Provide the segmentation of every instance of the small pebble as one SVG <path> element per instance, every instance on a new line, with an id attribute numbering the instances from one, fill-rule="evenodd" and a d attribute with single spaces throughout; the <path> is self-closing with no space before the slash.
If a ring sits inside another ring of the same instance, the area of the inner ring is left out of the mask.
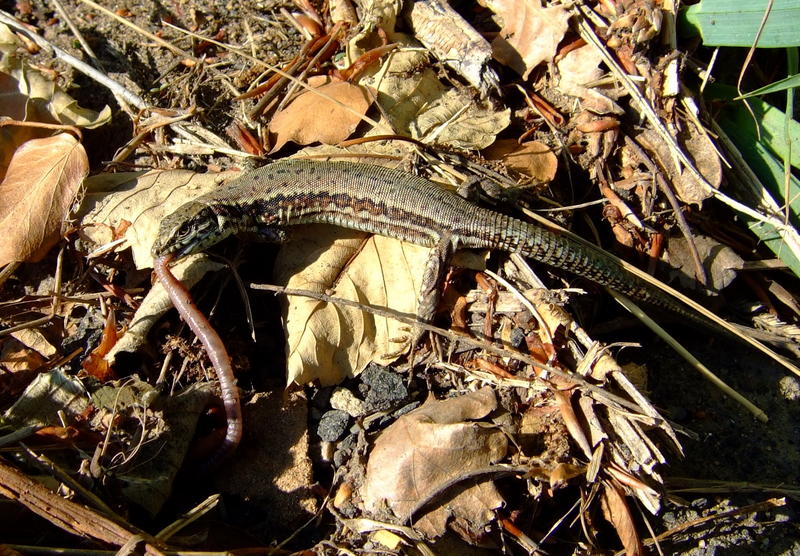
<path id="1" fill-rule="evenodd" d="M 358 418 L 366 413 L 364 401 L 358 398 L 349 390 L 342 387 L 338 387 L 333 392 L 330 398 L 330 405 L 332 408 L 344 411 L 354 418 Z"/>
<path id="2" fill-rule="evenodd" d="M 347 429 L 350 417 L 345 411 L 337 410 L 332 410 L 327 412 L 323 415 L 317 428 L 317 433 L 321 440 L 329 442 L 334 442 L 338 440 Z"/>

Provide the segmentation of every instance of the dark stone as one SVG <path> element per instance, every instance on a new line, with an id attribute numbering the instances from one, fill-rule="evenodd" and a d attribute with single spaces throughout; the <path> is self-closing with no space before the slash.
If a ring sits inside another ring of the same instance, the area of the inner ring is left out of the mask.
<path id="1" fill-rule="evenodd" d="M 350 417 L 345 411 L 339 410 L 331 410 L 323 414 L 317 429 L 318 436 L 324 441 L 335 442 L 342 436 L 347 429 Z"/>

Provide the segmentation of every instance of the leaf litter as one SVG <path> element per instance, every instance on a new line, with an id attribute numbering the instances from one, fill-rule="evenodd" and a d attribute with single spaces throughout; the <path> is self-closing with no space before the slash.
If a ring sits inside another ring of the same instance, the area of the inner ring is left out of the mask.
<path id="1" fill-rule="evenodd" d="M 484 282 L 483 263 L 451 272 L 443 285 L 443 312 L 463 331 L 527 350 L 540 360 L 489 349 L 478 359 L 463 338 L 445 355 L 427 346 L 408 346 L 410 323 L 317 299 L 286 296 L 286 377 L 271 372 L 273 388 L 286 381 L 304 385 L 309 406 L 291 385 L 294 411 L 262 412 L 263 403 L 280 407 L 278 398 L 253 393 L 264 381 L 251 366 L 283 358 L 278 348 L 268 357 L 234 349 L 251 437 L 233 463 L 237 480 L 215 481 L 228 498 L 274 504 L 273 488 L 300 496 L 280 498 L 296 510 L 291 517 L 272 516 L 259 534 L 264 543 L 289 535 L 298 549 L 312 546 L 297 527 L 328 499 L 312 490 L 310 452 L 323 489 L 335 495 L 329 518 L 342 526 L 318 547 L 335 542 L 355 550 L 414 545 L 443 551 L 450 534 L 472 545 L 515 545 L 533 554 L 551 526 L 580 543 L 610 526 L 627 554 L 642 553 L 641 528 L 632 497 L 653 513 L 663 504 L 659 486 L 668 449 L 681 451 L 673 430 L 620 365 L 557 306 L 572 290 L 524 296 L 524 304 L 499 303 L 492 290 L 468 291 L 474 281 Z M 595 24 L 627 73 L 636 77 L 665 120 L 676 115 L 672 98 L 660 96 L 658 68 L 639 46 L 658 37 L 665 12 L 646 3 L 600 3 L 592 10 L 531 1 L 518 11 L 511 3 L 489 2 L 481 15 L 494 19 L 495 30 L 481 29 L 471 17 L 434 2 L 415 3 L 411 9 L 378 1 L 367 7 L 341 61 L 317 45 L 312 74 L 334 62 L 365 64 L 346 81 L 330 81 L 322 91 L 343 103 L 323 117 L 317 109 L 331 101 L 315 95 L 312 83 L 292 101 L 265 107 L 263 125 L 237 113 L 239 151 L 198 123 L 148 127 L 152 135 L 134 156 L 146 166 L 217 169 L 210 153 L 234 153 L 238 167 L 250 151 L 289 152 L 292 143 L 331 145 L 303 149 L 301 156 L 358 158 L 410 170 L 420 168 L 432 179 L 458 186 L 477 171 L 483 180 L 479 194 L 524 206 L 529 202 L 518 183 L 550 184 L 552 194 L 563 175 L 581 165 L 618 213 L 605 212 L 616 238 L 640 257 L 653 256 L 654 228 L 664 225 L 652 182 L 663 175 L 683 203 L 701 205 L 724 175 L 712 135 L 700 132 L 693 122 L 668 121 L 675 141 L 696 165 L 696 173 L 651 129 L 628 131 L 629 92 L 607 76 L 607 63 L 596 47 L 575 41 L 567 22 Z M 162 216 L 233 175 L 167 169 L 133 175 L 101 173 L 82 184 L 88 165 L 84 154 L 83 170 L 73 173 L 58 209 L 14 207 L 13 215 L 55 213 L 44 240 L 16 239 L 17 260 L 42 258 L 63 230 L 78 185 L 89 190 L 70 249 L 85 256 L 98 289 L 82 300 L 73 296 L 90 290 L 77 274 L 67 275 L 72 299 L 52 305 L 56 324 L 78 306 L 101 310 L 107 330 L 88 365 L 88 345 L 73 363 L 48 351 L 19 368 L 11 364 L 19 351 L 1 336 L 4 371 L 43 370 L 56 363 L 73 374 L 82 362 L 96 376 L 40 373 L 59 384 L 39 394 L 37 378 L 19 400 L 44 399 L 28 417 L 9 409 L 3 418 L 11 428 L 48 427 L 79 435 L 73 447 L 65 443 L 56 459 L 67 471 L 89 466 L 92 479 L 124 494 L 122 505 L 155 514 L 174 495 L 187 502 L 172 482 L 191 468 L 194 423 L 218 420 L 213 405 L 201 416 L 209 391 L 195 398 L 192 385 L 203 372 L 204 360 L 164 315 L 170 307 L 159 285 L 149 286 L 150 248 Z M 395 241 L 311 228 L 283 248 L 276 262 L 277 280 L 291 287 L 414 315 L 427 252 Z M 194 53 L 210 49 L 202 64 L 184 57 L 177 83 L 157 98 L 192 112 L 187 91 L 206 71 L 222 77 L 234 53 L 218 49 L 210 34 Z M 686 275 L 693 275 L 694 250 L 702 260 L 720 244 L 695 238 L 685 250 L 668 241 L 670 260 Z M 306 414 L 314 421 L 335 406 L 345 419 L 334 441 L 317 439 L 307 433 Z M 546 512 L 590 496 L 581 533 Z M 709 267 L 714 289 L 733 283 L 742 265 L 727 255 Z M 493 96 L 507 68 L 522 76 L 523 104 Z M 203 256 L 184 262 L 186 283 L 210 284 L 202 275 L 225 268 Z M 107 120 L 59 97 L 45 113 L 83 114 L 86 128 Z M 626 132 L 658 165 L 654 171 L 616 148 Z M 313 7 L 300 17 L 316 45 L 341 40 L 325 37 Z M 25 320 L 21 295 L 0 308 L 2 323 Z M 528 269 L 506 264 L 501 271 L 518 284 L 536 284 Z M 481 150 L 497 174 L 451 152 Z M 98 376 L 97 356 L 123 375 L 119 380 Z M 26 89 L 8 90 L 18 114 L 28 102 Z M 255 461 L 276 463 L 255 489 Z M 210 13 L 199 9 L 191 26 L 209 32 Z M 244 37 L 227 18 L 225 40 L 234 44 Z M 168 353 L 160 373 L 156 372 L 156 344 Z M 119 314 L 126 330 L 117 341 L 112 315 Z M 26 146 L 40 130 L 8 138 Z M 55 167 L 52 155 L 35 165 L 45 172 Z M 47 331 L 50 338 L 75 333 L 72 327 Z M 192 402 L 172 413 L 165 408 L 183 398 Z M 228 331 L 230 343 L 243 335 L 237 323 Z M 248 87 L 244 73 L 225 83 Z M 22 194 L 54 187 L 42 182 L 39 190 L 15 186 Z M 290 62 L 281 71 L 304 78 Z M 287 427 L 270 430 L 275 419 L 286 419 Z M 257 145 L 268 129 L 274 143 Z M 452 86 L 458 75 L 474 87 Z M 366 134 L 340 147 L 359 128 Z M 144 363 L 130 361 L 133 353 L 145 354 Z M 61 133 L 46 140 L 63 141 L 73 136 Z M 267 40 L 281 42 L 281 34 L 266 33 Z M 426 55 L 451 68 L 448 75 Z M 157 64 L 172 60 L 159 51 Z M 68 402 L 54 394 L 71 391 Z M 31 158 L 18 160 L 30 171 Z"/>

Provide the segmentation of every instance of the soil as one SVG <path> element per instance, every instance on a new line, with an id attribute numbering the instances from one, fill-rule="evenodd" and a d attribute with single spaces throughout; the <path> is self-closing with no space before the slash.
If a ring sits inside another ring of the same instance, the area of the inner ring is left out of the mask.
<path id="1" fill-rule="evenodd" d="M 685 458 L 675 458 L 664 472 L 671 492 L 688 502 L 688 505 L 669 505 L 661 517 L 664 527 L 669 528 L 688 520 L 786 495 L 784 488 L 793 489 L 800 479 L 800 380 L 745 349 L 721 340 L 680 338 L 694 355 L 707 364 L 718 376 L 770 416 L 768 424 L 760 422 L 738 404 L 724 395 L 679 359 L 665 346 L 648 350 L 650 399 L 671 419 L 692 433 L 692 437 L 682 438 Z M 790 502 L 786 507 L 742 517 L 741 521 L 693 529 L 683 540 L 673 539 L 668 554 L 800 554 L 800 535 L 796 503 Z M 691 491 L 695 485 L 704 485 L 707 490 Z"/>

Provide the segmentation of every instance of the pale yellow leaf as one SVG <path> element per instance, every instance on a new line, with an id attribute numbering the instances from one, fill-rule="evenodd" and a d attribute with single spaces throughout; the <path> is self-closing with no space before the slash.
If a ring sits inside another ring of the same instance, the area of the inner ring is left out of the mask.
<path id="1" fill-rule="evenodd" d="M 2 369 L 3 374 L 12 373 L 37 369 L 46 363 L 46 359 L 34 350 L 27 347 L 24 343 L 13 338 L 8 338 L 0 343 L 0 369 Z M 9 388 L 7 383 L 6 388 Z"/>
<path id="2" fill-rule="evenodd" d="M 65 227 L 66 219 L 80 191 L 81 184 L 88 172 L 88 159 L 82 146 L 72 135 L 64 133 L 52 137 L 30 140 L 16 150 L 3 180 L 0 184 L 0 236 L 4 237 L 0 245 L 0 267 L 12 261 L 28 261 L 35 262 L 41 259 L 58 240 Z"/>
<path id="3" fill-rule="evenodd" d="M 14 34 L 4 25 L 0 25 L 0 116 L 19 121 L 66 124 L 90 128 L 98 127 L 109 121 L 111 117 L 110 109 L 106 106 L 101 113 L 79 107 L 74 99 L 65 93 L 50 79 L 37 70 L 32 68 L 18 56 L 21 44 Z M 31 139 L 52 136 L 52 130 L 16 125 L 8 125 L 0 128 L 0 181 L 4 178 L 13 155 L 20 146 Z"/>
<path id="4" fill-rule="evenodd" d="M 11 334 L 15 339 L 22 343 L 27 347 L 35 351 L 45 357 L 53 357 L 58 353 L 58 349 L 54 346 L 40 330 L 35 328 L 17 330 Z"/>
<path id="5" fill-rule="evenodd" d="M 612 100 L 619 94 L 611 89 L 603 89 L 587 86 L 601 77 L 603 73 L 599 66 L 602 58 L 596 49 L 591 45 L 586 45 L 571 51 L 558 61 L 557 65 L 559 76 L 558 88 L 562 93 L 580 98 L 583 108 L 597 114 L 624 114 L 624 110 Z"/>
<path id="6" fill-rule="evenodd" d="M 411 124 L 417 128 L 417 133 L 425 142 L 446 145 L 459 149 L 482 149 L 494 142 L 497 135 L 510 124 L 510 109 L 498 109 L 490 102 L 473 100 L 466 91 L 453 88 L 444 92 L 442 96 L 431 103 Z"/>
<path id="7" fill-rule="evenodd" d="M 144 173 L 99 174 L 87 180 L 87 192 L 81 210 L 81 233 L 93 252 L 111 248 L 122 249 L 130 247 L 136 267 L 142 269 L 152 267 L 151 247 L 157 236 L 161 219 L 183 204 L 218 187 L 225 179 L 235 177 L 239 172 L 199 174 L 183 170 L 156 170 Z M 163 287 L 157 282 L 140 304 L 125 333 L 104 358 L 112 363 L 119 352 L 132 352 L 146 344 L 150 328 L 172 305 Z M 207 256 L 201 254 L 184 258 L 172 267 L 172 273 L 188 287 L 199 281 L 206 272 L 220 270 L 224 265 L 210 262 Z M 118 245 L 109 242 L 124 228 L 124 242 Z"/>
<path id="8" fill-rule="evenodd" d="M 281 251 L 276 262 L 276 280 L 291 287 L 340 297 L 371 306 L 389 307 L 408 316 L 416 316 L 418 295 L 424 270 L 429 258 L 429 249 L 380 236 L 369 237 L 362 233 L 329 226 L 305 226 L 292 231 L 291 240 Z M 336 384 L 345 378 L 359 373 L 372 361 L 387 364 L 403 353 L 413 332 L 395 320 L 376 316 L 356 308 L 334 305 L 303 297 L 290 297 L 286 311 L 287 361 L 288 382 L 306 383 L 317 379 L 324 385 Z"/>
<path id="9" fill-rule="evenodd" d="M 362 78 L 361 83 L 376 88 L 380 94 L 382 110 L 378 128 L 371 129 L 368 134 L 399 134 L 425 141 L 461 149 L 481 149 L 491 144 L 499 133 L 510 124 L 510 109 L 501 109 L 486 101 L 476 101 L 467 90 L 455 88 L 442 83 L 437 73 L 418 58 L 419 52 L 409 50 L 400 52 L 388 58 L 377 74 Z M 392 37 L 396 42 L 410 39 L 399 34 Z"/>

